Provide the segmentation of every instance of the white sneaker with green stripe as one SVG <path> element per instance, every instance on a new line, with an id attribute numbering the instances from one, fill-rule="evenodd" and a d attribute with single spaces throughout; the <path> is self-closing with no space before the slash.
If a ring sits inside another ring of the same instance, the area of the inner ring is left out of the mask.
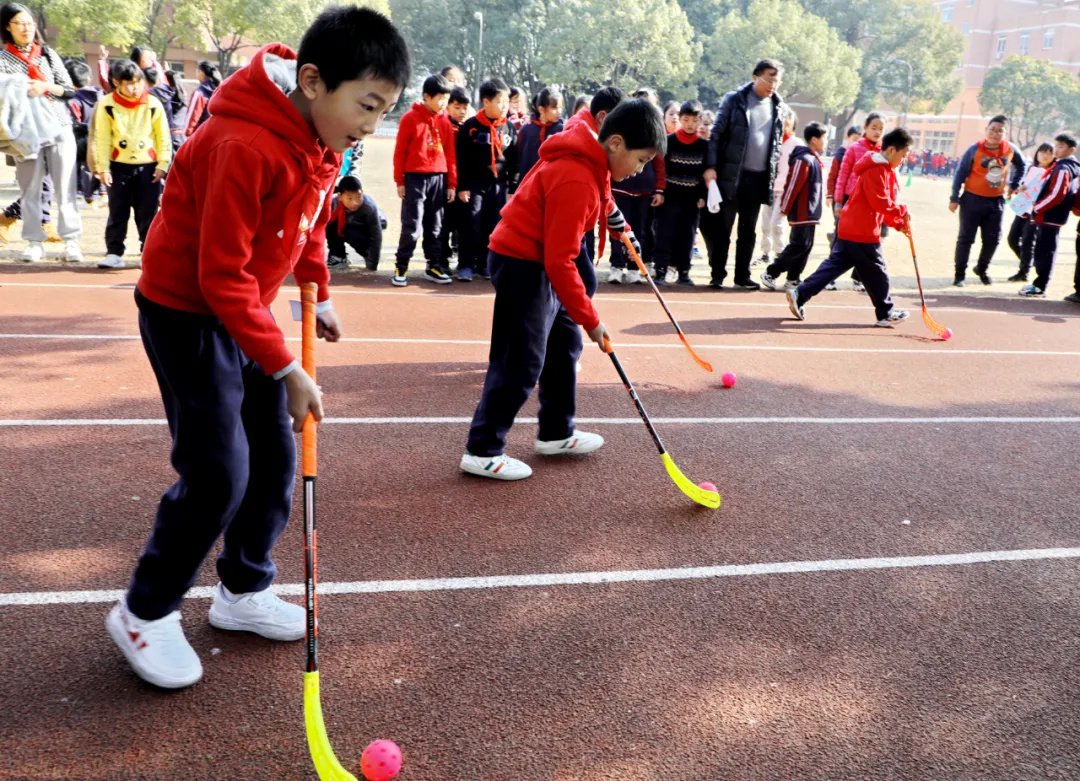
<path id="1" fill-rule="evenodd" d="M 573 435 L 565 439 L 549 441 L 536 440 L 534 447 L 536 453 L 544 455 L 580 455 L 589 453 L 597 450 L 603 446 L 605 442 L 601 435 L 577 431 Z"/>
<path id="2" fill-rule="evenodd" d="M 524 479 L 532 475 L 532 469 L 523 462 L 504 455 L 490 456 L 474 456 L 466 451 L 461 460 L 460 467 L 462 471 L 475 475 L 494 479 L 511 481 Z"/>

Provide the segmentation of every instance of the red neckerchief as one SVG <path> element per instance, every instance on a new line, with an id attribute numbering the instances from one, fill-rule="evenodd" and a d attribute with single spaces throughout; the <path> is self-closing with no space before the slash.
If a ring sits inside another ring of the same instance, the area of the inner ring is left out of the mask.
<path id="1" fill-rule="evenodd" d="M 113 90 L 113 98 L 116 104 L 125 108 L 132 109 L 148 104 L 149 92 L 145 89 L 138 99 L 133 100 L 123 97 L 117 90 Z"/>
<path id="2" fill-rule="evenodd" d="M 545 139 L 547 129 L 551 127 L 551 123 L 546 123 L 538 119 L 532 119 L 531 123 L 540 127 L 540 141 L 542 144 Z"/>
<path id="3" fill-rule="evenodd" d="M 989 148 L 986 144 L 985 139 L 977 141 L 977 145 L 986 156 L 998 158 L 1000 159 L 1010 157 L 1011 149 L 1005 140 L 1001 141 L 996 149 Z"/>
<path id="4" fill-rule="evenodd" d="M 480 111 L 476 116 L 478 123 L 489 128 L 489 137 L 491 149 L 491 168 L 497 180 L 499 175 L 497 165 L 497 159 L 503 158 L 501 133 L 498 129 L 506 124 L 508 118 L 504 117 L 499 119 L 493 120 L 488 117 L 484 111 Z"/>
<path id="5" fill-rule="evenodd" d="M 29 79 L 39 81 L 48 81 L 43 71 L 33 61 L 42 56 L 42 49 L 40 45 L 34 42 L 31 46 L 28 53 L 25 53 L 11 42 L 6 44 L 7 51 L 27 65 Z"/>
<path id="6" fill-rule="evenodd" d="M 784 134 L 783 133 L 782 143 L 787 141 L 793 134 L 794 133 L 789 132 Z"/>
<path id="7" fill-rule="evenodd" d="M 676 132 L 676 137 L 679 142 L 689 145 L 694 143 L 701 138 L 697 133 L 693 134 L 685 133 L 680 127 Z"/>

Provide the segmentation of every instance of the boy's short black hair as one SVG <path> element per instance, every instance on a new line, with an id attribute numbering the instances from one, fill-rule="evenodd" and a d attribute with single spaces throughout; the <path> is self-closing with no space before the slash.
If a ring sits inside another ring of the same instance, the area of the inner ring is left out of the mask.
<path id="1" fill-rule="evenodd" d="M 365 78 L 387 81 L 399 88 L 403 88 L 408 84 L 411 74 L 411 61 L 407 45 L 397 28 L 383 15 L 370 9 L 357 6 L 333 6 L 321 12 L 304 34 L 299 47 L 297 62 L 297 70 L 308 64 L 315 65 L 328 90 L 334 92 L 343 82 Z"/>
<path id="2" fill-rule="evenodd" d="M 162 72 L 156 68 L 151 67 L 143 70 L 143 73 L 147 83 L 150 86 L 157 86 L 162 80 Z"/>
<path id="3" fill-rule="evenodd" d="M 699 117 L 703 111 L 703 106 L 699 101 L 695 100 L 683 102 L 679 110 L 679 116 L 690 116 Z"/>
<path id="4" fill-rule="evenodd" d="M 845 138 L 855 135 L 862 136 L 862 128 L 855 125 L 851 125 L 848 129 L 845 135 Z"/>
<path id="5" fill-rule="evenodd" d="M 440 75 L 446 78 L 449 78 L 450 74 L 456 71 L 465 75 L 461 68 L 455 65 L 449 65 L 440 70 Z"/>
<path id="6" fill-rule="evenodd" d="M 759 76 L 769 70 L 774 70 L 779 74 L 783 72 L 783 65 L 778 61 L 770 58 L 766 58 L 761 60 L 756 64 L 752 76 Z"/>
<path id="7" fill-rule="evenodd" d="M 362 192 L 362 185 L 360 179 L 351 175 L 343 176 L 339 182 L 336 189 L 336 193 L 355 192 Z"/>
<path id="8" fill-rule="evenodd" d="M 990 124 L 997 123 L 1004 125 L 1008 123 L 1008 119 L 1006 115 L 1002 114 L 998 114 L 990 118 L 987 124 L 988 128 Z"/>
<path id="9" fill-rule="evenodd" d="M 881 140 L 881 146 L 883 150 L 890 147 L 896 150 L 910 149 L 913 143 L 912 135 L 904 128 L 900 127 L 892 130 L 885 134 Z"/>
<path id="10" fill-rule="evenodd" d="M 471 105 L 471 99 L 467 91 L 460 87 L 455 87 L 450 91 L 449 103 L 454 104 L 458 104 Z"/>
<path id="11" fill-rule="evenodd" d="M 632 98 L 639 99 L 658 100 L 658 95 L 654 89 L 647 87 L 641 87 L 632 94 Z"/>
<path id="12" fill-rule="evenodd" d="M 115 82 L 122 82 L 140 80 L 144 78 L 142 70 L 132 61 L 128 59 L 120 59 L 113 62 L 110 67 L 110 81 Z"/>
<path id="13" fill-rule="evenodd" d="M 86 87 L 92 79 L 92 71 L 89 65 L 85 62 L 77 60 L 69 60 L 66 64 L 68 72 L 73 84 L 76 89 Z"/>
<path id="14" fill-rule="evenodd" d="M 603 142 L 614 135 L 622 136 L 628 150 L 651 149 L 661 156 L 666 153 L 667 134 L 663 116 L 657 107 L 645 99 L 631 99 L 620 104 L 608 113 L 598 135 L 600 141 Z"/>
<path id="15" fill-rule="evenodd" d="M 509 95 L 510 89 L 506 82 L 499 78 L 493 78 L 484 82 L 480 87 L 479 93 L 481 100 L 490 100 L 495 98 L 500 94 L 505 93 Z"/>
<path id="16" fill-rule="evenodd" d="M 1067 147 L 1074 148 L 1078 146 L 1078 142 L 1076 136 L 1066 132 L 1067 133 L 1062 133 L 1056 136 L 1054 140 L 1066 144 Z"/>
<path id="17" fill-rule="evenodd" d="M 603 112 L 610 112 L 627 100 L 626 94 L 620 89 L 612 86 L 602 88 L 591 100 L 589 107 L 590 112 L 594 117 Z"/>
<path id="18" fill-rule="evenodd" d="M 575 101 L 572 113 L 576 114 L 583 108 L 588 107 L 594 96 L 588 95 L 580 95 Z"/>
<path id="19" fill-rule="evenodd" d="M 453 87 L 445 77 L 440 74 L 432 74 L 425 79 L 423 86 L 423 96 L 432 97 L 451 94 Z"/>
<path id="20" fill-rule="evenodd" d="M 820 138 L 827 135 L 827 129 L 823 124 L 815 121 L 811 121 L 804 127 L 803 134 L 804 140 L 808 142 L 813 139 Z"/>

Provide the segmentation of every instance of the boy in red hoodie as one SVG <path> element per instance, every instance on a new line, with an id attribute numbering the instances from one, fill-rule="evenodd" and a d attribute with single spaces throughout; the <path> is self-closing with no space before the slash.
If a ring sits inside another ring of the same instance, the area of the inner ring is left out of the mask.
<path id="1" fill-rule="evenodd" d="M 647 162 L 666 149 L 664 121 L 658 109 L 646 100 L 634 100 L 621 105 L 608 114 L 598 134 L 581 121 L 546 141 L 540 150 L 540 161 L 503 211 L 502 220 L 491 236 L 488 262 L 496 292 L 488 372 L 460 466 L 467 473 L 503 480 L 519 480 L 532 474 L 530 466 L 504 455 L 506 437 L 518 413 L 539 380 L 539 434 L 535 444 L 537 454 L 584 454 L 600 448 L 605 441 L 598 435 L 575 431 L 576 365 L 582 350 L 581 327 L 602 348 L 607 333 L 588 295 L 575 262 L 581 251 L 581 237 L 609 213 L 609 178 L 619 181 L 642 170 Z"/>
<path id="2" fill-rule="evenodd" d="M 907 234 L 910 218 L 906 206 L 898 202 L 899 187 L 895 170 L 905 159 L 912 142 L 910 134 L 902 128 L 892 130 L 882 138 L 880 152 L 868 152 L 854 166 L 853 174 L 857 179 L 854 190 L 842 211 L 831 254 L 807 280 L 787 292 L 790 310 L 800 320 L 805 320 L 804 305 L 835 279 L 853 268 L 858 272 L 875 308 L 878 327 L 890 327 L 909 318 L 906 311 L 895 308 L 889 294 L 889 281 L 886 264 L 881 250 L 881 227 L 883 223 Z"/>
<path id="3" fill-rule="evenodd" d="M 445 207 L 448 201 L 454 201 L 457 182 L 455 151 L 456 136 L 445 110 L 453 87 L 442 75 L 434 74 L 426 78 L 423 87 L 423 101 L 415 103 L 399 122 L 394 155 L 394 175 L 398 196 L 402 199 L 401 220 L 402 226 L 392 285 L 407 286 L 406 274 L 417 242 L 423 232 L 423 249 L 426 260 L 425 278 L 437 284 L 448 284 L 452 282 L 441 254 L 441 233 Z"/>
<path id="4" fill-rule="evenodd" d="M 150 230 L 135 295 L 143 343 L 160 388 L 173 441 L 171 459 L 180 479 L 161 497 L 153 529 L 126 594 L 107 616 L 107 631 L 140 677 L 162 688 L 183 688 L 200 680 L 203 666 L 181 630 L 178 606 L 219 536 L 225 535 L 209 622 L 220 629 L 250 631 L 275 640 L 299 640 L 305 636 L 305 609 L 280 599 L 268 590 L 277 572 L 270 553 L 289 519 L 296 466 L 294 431 L 300 431 L 307 414 L 323 419 L 320 390 L 295 359 L 269 309 L 287 275 L 318 284 L 318 336 L 337 342 L 342 328 L 329 300 L 324 234 L 331 189 L 345 149 L 373 132 L 408 82 L 410 69 L 407 45 L 389 20 L 372 10 L 351 6 L 326 9 L 305 33 L 298 54 L 278 43 L 266 46 L 214 94 L 211 119 L 177 152 L 159 212 Z"/>

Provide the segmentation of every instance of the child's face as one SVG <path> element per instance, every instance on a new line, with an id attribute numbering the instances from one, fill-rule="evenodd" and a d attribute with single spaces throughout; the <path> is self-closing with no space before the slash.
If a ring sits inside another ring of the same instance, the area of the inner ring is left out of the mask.
<path id="1" fill-rule="evenodd" d="M 541 122 L 550 124 L 559 120 L 562 116 L 563 106 L 560 101 L 556 106 L 541 106 L 538 110 L 538 115 Z"/>
<path id="2" fill-rule="evenodd" d="M 897 149 L 893 147 L 888 147 L 882 151 L 882 155 L 889 161 L 890 166 L 894 169 L 898 168 L 905 160 L 908 152 L 908 148 Z"/>
<path id="3" fill-rule="evenodd" d="M 864 133 L 867 139 L 875 143 L 876 143 L 880 140 L 884 133 L 884 120 L 876 119 L 864 128 Z"/>
<path id="4" fill-rule="evenodd" d="M 664 116 L 665 124 L 669 131 L 678 126 L 679 118 L 678 107 L 672 106 L 666 111 Z"/>
<path id="5" fill-rule="evenodd" d="M 468 112 L 468 104 L 464 103 L 448 103 L 447 110 L 449 117 L 455 122 L 459 124 L 464 122 Z"/>
<path id="6" fill-rule="evenodd" d="M 794 132 L 794 119 L 790 115 L 786 115 L 783 124 L 783 131 L 784 135 L 789 135 Z"/>
<path id="7" fill-rule="evenodd" d="M 513 109 L 516 113 L 521 111 L 521 98 L 520 94 L 508 98 L 508 102 L 509 108 Z"/>
<path id="8" fill-rule="evenodd" d="M 685 114 L 678 117 L 679 126 L 684 133 L 691 135 L 697 135 L 701 125 L 701 121 L 699 116 Z"/>
<path id="9" fill-rule="evenodd" d="M 339 201 L 347 211 L 354 212 L 359 209 L 363 202 L 363 195 L 362 191 L 345 191 L 340 194 Z"/>
<path id="10" fill-rule="evenodd" d="M 1069 146 L 1064 142 L 1055 140 L 1054 145 L 1054 153 L 1055 159 L 1063 159 L 1073 155 L 1076 148 Z"/>
<path id="11" fill-rule="evenodd" d="M 137 78 L 132 80 L 122 81 L 113 80 L 113 84 L 117 92 L 123 97 L 129 100 L 136 100 L 141 96 L 145 88 L 144 79 Z"/>
<path id="12" fill-rule="evenodd" d="M 1055 158 L 1055 153 L 1047 148 L 1038 152 L 1036 156 L 1036 162 L 1041 167 L 1047 167 L 1051 165 Z"/>
<path id="13" fill-rule="evenodd" d="M 611 136 L 603 143 L 608 159 L 608 164 L 612 180 L 618 182 L 641 172 L 646 164 L 655 157 L 657 153 L 655 149 L 628 149 L 622 136 L 616 134 Z"/>
<path id="14" fill-rule="evenodd" d="M 826 144 L 826 136 L 818 136 L 820 137 L 811 138 L 807 143 L 810 149 L 819 154 L 824 152 Z"/>
<path id="15" fill-rule="evenodd" d="M 387 80 L 364 78 L 344 81 L 331 93 L 319 75 L 317 67 L 309 63 L 301 68 L 298 77 L 299 89 L 308 102 L 309 119 L 322 142 L 334 152 L 342 153 L 358 141 L 375 132 L 381 119 L 393 108 L 400 96 L 401 89 Z"/>
<path id="16" fill-rule="evenodd" d="M 510 102 L 508 93 L 499 93 L 493 98 L 487 98 L 483 99 L 483 109 L 488 118 L 494 120 L 505 118 L 507 116 L 510 106 Z"/>
<path id="17" fill-rule="evenodd" d="M 449 94 L 444 94 L 432 96 L 425 94 L 423 97 L 424 105 L 434 114 L 439 114 L 447 107 L 449 99 Z"/>
<path id="18" fill-rule="evenodd" d="M 846 144 L 849 146 L 855 143 L 859 140 L 860 136 L 858 133 L 850 133 L 846 138 Z"/>
<path id="19" fill-rule="evenodd" d="M 992 122 L 986 127 L 985 138 L 987 144 L 995 146 L 1000 144 L 1004 137 L 1005 133 L 1005 129 L 1003 124 L 999 122 Z"/>

